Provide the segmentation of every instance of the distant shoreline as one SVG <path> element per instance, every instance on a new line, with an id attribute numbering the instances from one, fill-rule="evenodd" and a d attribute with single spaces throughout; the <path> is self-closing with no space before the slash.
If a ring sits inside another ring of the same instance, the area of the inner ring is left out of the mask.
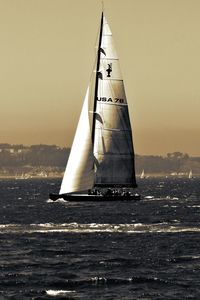
<path id="1" fill-rule="evenodd" d="M 62 180 L 62 175 L 58 176 L 54 175 L 56 176 L 50 176 L 46 177 L 42 176 L 32 176 L 28 178 L 22 178 L 12 175 L 0 175 L 0 180 L 5 179 L 9 179 L 22 180 L 26 180 L 41 179 L 50 179 L 61 178 Z"/>
<path id="2" fill-rule="evenodd" d="M 12 175 L 0 175 L 0 180 L 4 180 L 9 179 L 22 181 L 27 180 L 42 179 L 46 180 L 53 179 L 62 179 L 63 175 L 63 174 L 59 175 L 54 175 L 48 176 L 46 177 L 37 175 L 35 176 L 31 176 L 27 178 L 22 178 Z M 151 178 L 160 178 L 173 179 L 177 178 L 182 179 L 188 179 L 188 176 L 186 175 L 175 175 L 165 174 L 157 173 L 159 174 L 150 173 L 152 174 L 148 174 L 145 178 L 140 178 L 140 174 L 136 175 L 136 179 L 142 181 L 147 180 Z M 194 177 L 192 178 L 200 178 L 200 174 L 194 174 Z"/>
<path id="3" fill-rule="evenodd" d="M 0 178 L 12 178 L 27 177 L 23 179 L 32 177 L 35 178 L 44 178 L 42 177 L 53 178 L 62 177 L 66 166 L 70 151 L 70 148 L 61 148 L 55 145 L 48 145 L 42 144 L 29 146 L 19 145 L 1 144 L 0 142 Z M 167 153 L 166 156 L 150 155 L 135 155 L 135 170 L 138 176 L 144 171 L 145 176 L 162 177 L 174 175 L 175 176 L 188 176 L 191 171 L 195 177 L 198 173 L 200 176 L 200 157 L 191 157 L 186 153 L 182 153 L 177 151 L 172 153 Z"/>

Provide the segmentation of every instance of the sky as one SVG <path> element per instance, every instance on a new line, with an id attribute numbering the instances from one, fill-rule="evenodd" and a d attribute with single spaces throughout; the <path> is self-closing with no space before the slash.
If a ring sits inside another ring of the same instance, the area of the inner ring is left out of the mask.
<path id="1" fill-rule="evenodd" d="M 36 144 L 54 144 L 64 147 L 70 147 L 72 142 L 86 90 L 90 78 L 95 57 L 95 44 L 99 28 L 102 5 L 101 0 L 0 0 L 0 102 L 1 106 L 0 115 L 0 143 L 23 144 L 27 145 Z M 104 0 L 104 11 L 112 31 L 119 58 L 125 85 L 133 131 L 134 145 L 136 154 L 155 155 L 165 155 L 170 152 L 179 151 L 194 156 L 200 156 L 200 22 L 200 0 Z"/>

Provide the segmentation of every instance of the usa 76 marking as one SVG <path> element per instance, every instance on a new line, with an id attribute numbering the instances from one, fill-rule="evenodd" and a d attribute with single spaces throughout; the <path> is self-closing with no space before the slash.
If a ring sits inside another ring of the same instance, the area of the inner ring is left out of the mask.
<path id="1" fill-rule="evenodd" d="M 98 100 L 96 101 L 107 102 L 120 103 L 124 103 L 124 99 L 122 98 L 113 98 L 115 99 L 105 97 L 101 97 L 96 99 Z"/>

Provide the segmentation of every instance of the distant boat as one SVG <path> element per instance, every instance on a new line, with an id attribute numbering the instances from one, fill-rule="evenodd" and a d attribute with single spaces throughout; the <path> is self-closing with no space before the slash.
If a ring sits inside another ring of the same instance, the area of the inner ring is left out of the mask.
<path id="1" fill-rule="evenodd" d="M 193 174 L 191 169 L 188 176 L 189 179 L 192 179 L 193 178 Z"/>
<path id="2" fill-rule="evenodd" d="M 32 176 L 28 174 L 24 174 L 24 173 L 20 175 L 15 177 L 15 179 L 20 180 L 24 180 L 32 178 L 30 177 Z"/>
<path id="3" fill-rule="evenodd" d="M 145 177 L 144 169 L 143 169 L 140 176 L 140 179 L 144 179 Z"/>
<path id="4" fill-rule="evenodd" d="M 49 194 L 50 199 L 55 200 L 62 198 L 68 201 L 106 201 L 129 200 L 139 200 L 140 196 L 133 191 L 137 187 L 135 175 L 134 153 L 132 137 L 132 133 L 124 85 L 119 65 L 119 61 L 114 44 L 111 30 L 105 17 L 102 13 L 95 69 L 87 90 L 81 113 L 76 132 L 67 165 L 62 182 L 59 194 Z"/>

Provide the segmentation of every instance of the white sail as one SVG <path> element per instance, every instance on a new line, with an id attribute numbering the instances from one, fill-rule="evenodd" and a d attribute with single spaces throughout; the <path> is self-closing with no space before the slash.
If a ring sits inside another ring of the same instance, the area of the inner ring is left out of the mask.
<path id="1" fill-rule="evenodd" d="M 114 45 L 111 31 L 105 17 L 103 19 L 103 29 L 100 50 L 100 60 L 97 98 L 94 145 L 95 167 L 96 171 L 95 182 L 96 185 L 111 185 L 136 186 L 134 163 L 134 155 L 132 139 L 132 133 L 128 110 L 127 101 L 125 93 L 124 85 L 120 69 L 118 56 Z"/>
<path id="2" fill-rule="evenodd" d="M 140 177 L 142 179 L 144 179 L 145 175 L 144 170 L 142 170 Z"/>
<path id="3" fill-rule="evenodd" d="M 94 162 L 91 136 L 91 132 L 89 120 L 88 109 L 89 95 L 90 93 L 88 88 L 83 105 L 79 121 L 73 143 L 67 165 L 64 175 L 60 190 L 60 194 L 82 191 L 92 188 L 94 179 L 94 167 L 93 169 Z"/>
<path id="4" fill-rule="evenodd" d="M 189 179 L 193 178 L 192 170 L 190 170 L 188 177 Z"/>

